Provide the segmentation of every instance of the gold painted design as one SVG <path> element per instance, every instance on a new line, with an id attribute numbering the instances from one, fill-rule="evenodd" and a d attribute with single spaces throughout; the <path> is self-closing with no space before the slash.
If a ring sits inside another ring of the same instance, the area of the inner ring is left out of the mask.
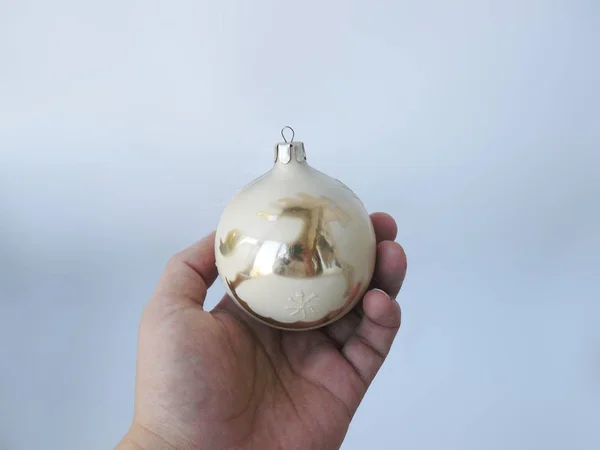
<path id="1" fill-rule="evenodd" d="M 343 227 L 347 226 L 351 219 L 349 215 L 333 201 L 324 196 L 316 197 L 303 192 L 293 197 L 281 198 L 272 204 L 275 212 L 260 211 L 256 214 L 270 222 L 275 222 L 285 217 L 300 221 L 302 225 L 300 232 L 296 238 L 288 242 L 258 239 L 247 235 L 238 229 L 230 230 L 219 243 L 219 250 L 223 257 L 229 257 L 245 246 L 249 253 L 246 267 L 235 275 L 234 279 L 226 281 L 230 290 L 237 297 L 236 289 L 245 281 L 271 275 L 293 278 L 311 278 L 325 276 L 343 275 L 346 285 L 346 296 L 351 297 L 350 293 L 354 279 L 354 267 L 339 257 L 333 233 L 332 224 L 337 223 Z"/>
<path id="2" fill-rule="evenodd" d="M 305 295 L 303 291 L 298 291 L 294 297 L 289 297 L 288 300 L 291 304 L 291 305 L 285 307 L 286 310 L 291 310 L 290 316 L 294 316 L 298 314 L 302 314 L 302 319 L 305 320 L 306 318 L 307 308 L 309 312 L 314 313 L 318 312 L 318 305 L 312 303 L 312 300 L 319 297 L 314 292 L 308 296 Z"/>

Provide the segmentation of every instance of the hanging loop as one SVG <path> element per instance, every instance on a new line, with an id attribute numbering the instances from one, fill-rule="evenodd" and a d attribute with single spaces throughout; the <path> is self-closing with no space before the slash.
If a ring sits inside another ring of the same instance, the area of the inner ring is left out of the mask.
<path id="1" fill-rule="evenodd" d="M 285 142 L 285 143 L 289 143 L 293 142 L 295 135 L 294 129 L 289 126 L 285 126 L 281 131 L 281 135 Z M 290 130 L 292 134 L 291 136 L 291 140 L 290 138 L 289 142 L 285 135 L 285 131 L 288 130 Z"/>

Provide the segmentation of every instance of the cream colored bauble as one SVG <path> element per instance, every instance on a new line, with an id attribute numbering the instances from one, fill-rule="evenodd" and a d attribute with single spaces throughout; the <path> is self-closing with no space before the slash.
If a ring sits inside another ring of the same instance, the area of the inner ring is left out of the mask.
<path id="1" fill-rule="evenodd" d="M 311 167 L 307 162 L 303 142 L 286 139 L 282 130 L 285 142 L 276 145 L 274 166 L 269 171 L 240 190 L 223 211 L 216 233 L 215 254 L 219 273 L 228 293 L 241 308 L 256 320 L 276 328 L 288 330 L 303 330 L 314 329 L 331 323 L 345 315 L 359 302 L 369 286 L 374 270 L 376 255 L 376 241 L 373 226 L 368 213 L 363 204 L 349 188 L 339 181 Z"/>

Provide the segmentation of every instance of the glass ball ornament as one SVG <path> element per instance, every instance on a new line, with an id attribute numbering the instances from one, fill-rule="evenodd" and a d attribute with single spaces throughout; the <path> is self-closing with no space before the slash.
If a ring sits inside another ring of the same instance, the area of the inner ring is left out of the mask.
<path id="1" fill-rule="evenodd" d="M 238 306 L 253 318 L 269 326 L 285 330 L 311 330 L 327 325 L 341 318 L 359 302 L 369 286 L 374 270 L 376 258 L 376 237 L 370 217 L 362 202 L 345 184 L 311 167 L 307 162 L 304 144 L 294 140 L 293 130 L 287 127 L 282 130 L 283 142 L 275 145 L 274 164 L 270 170 L 241 189 L 223 210 L 216 232 L 215 243 L 215 257 L 219 275 L 228 293 Z M 293 133 L 289 142 L 284 133 L 287 128 Z"/>

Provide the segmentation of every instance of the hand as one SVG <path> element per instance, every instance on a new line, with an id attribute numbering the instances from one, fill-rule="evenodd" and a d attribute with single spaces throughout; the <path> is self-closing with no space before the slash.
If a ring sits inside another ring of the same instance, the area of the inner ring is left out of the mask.
<path id="1" fill-rule="evenodd" d="M 203 304 L 207 291 L 217 275 L 214 257 L 214 233 L 174 256 L 168 264 L 153 296 L 142 315 L 139 337 L 134 420 L 118 449 L 246 449 L 323 450 L 340 448 L 352 417 L 388 353 L 400 325 L 400 306 L 393 300 L 399 292 L 406 270 L 406 257 L 400 245 L 394 242 L 397 230 L 395 221 L 386 214 L 376 213 L 371 216 L 378 241 L 376 270 L 371 288 L 357 307 L 337 322 L 318 330 L 301 332 L 287 332 L 269 328 L 250 318 L 226 295 L 212 311 L 203 311 Z"/>

